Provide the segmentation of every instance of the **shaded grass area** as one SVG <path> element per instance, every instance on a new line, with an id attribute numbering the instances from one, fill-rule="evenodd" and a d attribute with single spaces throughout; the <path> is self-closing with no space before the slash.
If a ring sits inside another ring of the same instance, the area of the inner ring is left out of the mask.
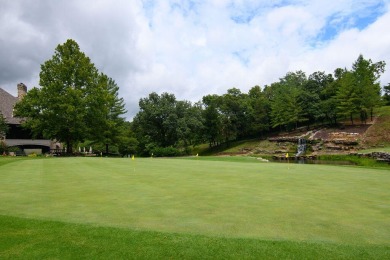
<path id="1" fill-rule="evenodd" d="M 341 155 L 321 155 L 317 157 L 319 158 L 317 159 L 331 162 L 334 161 L 346 161 L 354 164 L 358 166 L 368 167 L 373 168 L 380 168 L 389 169 L 390 171 L 390 164 L 386 162 L 381 162 L 376 160 L 376 159 L 364 157 L 360 157 L 355 155 L 345 155 L 339 154 Z"/>
<path id="2" fill-rule="evenodd" d="M 4 156 L 0 156 L 0 166 L 10 163 L 16 162 L 24 160 L 29 160 L 33 158 L 25 157 L 16 157 Z"/>
<path id="3" fill-rule="evenodd" d="M 322 164 L 327 164 L 331 165 L 334 164 L 334 166 L 339 165 L 337 162 L 348 162 L 352 165 L 365 167 L 372 168 L 377 168 L 390 169 L 390 164 L 386 162 L 381 162 L 376 160 L 372 158 L 363 157 L 359 157 L 355 155 L 343 155 L 345 154 L 336 155 L 321 155 L 317 157 L 320 161 L 325 162 Z M 196 160 L 209 161 L 233 162 L 250 163 L 264 163 L 259 161 L 255 155 L 253 156 L 209 156 L 193 157 L 181 158 L 184 159 Z M 272 160 L 272 156 L 265 156 L 260 157 L 267 159 Z M 279 162 L 287 163 L 285 160 Z M 295 163 L 293 159 L 290 163 Z"/>
<path id="4" fill-rule="evenodd" d="M 21 218 L 0 215 L 0 259 L 46 259 L 50 258 L 69 259 L 173 259 L 388 259 L 390 255 L 390 246 L 378 245 L 350 245 L 327 243 L 313 243 L 302 241 L 270 241 L 255 239 L 231 238 L 156 232 L 150 231 L 140 231 L 107 227 L 101 227 L 90 225 L 74 224 L 55 221 L 47 221 Z"/>

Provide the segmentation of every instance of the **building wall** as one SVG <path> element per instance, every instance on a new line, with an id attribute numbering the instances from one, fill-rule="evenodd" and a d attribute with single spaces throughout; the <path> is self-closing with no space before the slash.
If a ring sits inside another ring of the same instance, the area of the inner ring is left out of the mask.
<path id="1" fill-rule="evenodd" d="M 16 103 L 24 97 L 27 93 L 27 87 L 22 83 L 17 84 L 18 97 L 13 96 L 4 90 L 0 88 L 0 111 L 5 118 L 9 126 L 9 130 L 4 139 L 5 144 L 8 146 L 17 146 L 24 150 L 29 151 L 34 151 L 35 148 L 37 154 L 38 150 L 44 153 L 50 152 L 50 149 L 62 149 L 62 145 L 58 142 L 44 139 L 40 136 L 33 138 L 31 131 L 21 128 L 21 118 L 17 118 L 13 116 L 13 109 Z"/>

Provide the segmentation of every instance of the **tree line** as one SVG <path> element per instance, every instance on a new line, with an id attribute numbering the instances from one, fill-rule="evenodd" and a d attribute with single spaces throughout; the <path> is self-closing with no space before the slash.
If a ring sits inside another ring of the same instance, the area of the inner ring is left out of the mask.
<path id="1" fill-rule="evenodd" d="M 191 147 L 207 142 L 211 147 L 235 140 L 251 137 L 258 137 L 276 131 L 289 131 L 296 128 L 322 124 L 337 125 L 342 120 L 348 120 L 354 125 L 357 117 L 364 123 L 373 116 L 373 112 L 376 107 L 390 102 L 390 84 L 384 87 L 382 97 L 379 79 L 385 68 L 385 61 L 374 62 L 360 55 L 350 69 L 337 68 L 332 75 L 324 72 L 315 72 L 307 76 L 303 71 L 289 72 L 276 82 L 262 87 L 254 86 L 246 94 L 237 88 L 228 89 L 223 95 L 209 94 L 203 97 L 201 101 L 194 103 L 184 100 L 177 100 L 173 93 L 158 94 L 154 92 L 139 100 L 139 111 L 131 122 L 126 122 L 122 116 L 125 112 L 123 99 L 118 96 L 119 88 L 113 79 L 99 72 L 87 56 L 81 52 L 77 43 L 73 39 L 57 47 L 52 58 L 41 65 L 40 82 L 41 88 L 32 88 L 22 101 L 18 103 L 15 110 L 18 115 L 26 118 L 25 126 L 37 134 L 66 143 L 67 151 L 72 153 L 72 148 L 85 141 L 103 146 L 108 153 L 109 148 L 122 154 L 135 153 L 146 156 L 171 156 L 191 152 Z"/>
<path id="2" fill-rule="evenodd" d="M 312 125 L 337 125 L 342 120 L 349 120 L 353 125 L 358 117 L 363 124 L 373 116 L 373 109 L 388 102 L 389 86 L 384 87 L 385 94 L 382 98 L 379 79 L 385 68 L 385 62 L 381 61 L 375 63 L 360 55 L 352 65 L 352 69 L 337 68 L 332 75 L 324 72 L 315 72 L 308 76 L 303 71 L 289 72 L 278 81 L 264 87 L 254 86 L 247 93 L 243 93 L 237 88 L 228 89 L 224 95 L 205 95 L 201 101 L 194 104 L 187 101 L 176 100 L 174 94 L 164 93 L 160 95 L 153 93 L 139 101 L 140 110 L 132 123 L 132 128 L 139 144 L 139 153 L 149 155 L 164 148 L 167 152 L 174 153 L 176 147 L 188 152 L 190 146 L 207 142 L 211 146 L 217 146 L 222 143 L 227 143 L 233 140 L 260 136 L 275 131 L 289 131 L 304 126 L 308 128 Z"/>

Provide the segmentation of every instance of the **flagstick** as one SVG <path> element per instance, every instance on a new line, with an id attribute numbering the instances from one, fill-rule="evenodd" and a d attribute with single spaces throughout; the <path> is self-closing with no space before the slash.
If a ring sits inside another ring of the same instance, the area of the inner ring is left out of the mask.
<path id="1" fill-rule="evenodd" d="M 134 163 L 133 166 L 133 172 L 135 172 L 135 158 L 133 154 L 132 158 L 131 158 Z"/>

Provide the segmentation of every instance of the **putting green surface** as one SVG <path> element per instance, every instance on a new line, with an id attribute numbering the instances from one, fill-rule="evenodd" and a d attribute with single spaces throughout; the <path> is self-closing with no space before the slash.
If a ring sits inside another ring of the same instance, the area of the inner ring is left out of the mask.
<path id="1" fill-rule="evenodd" d="M 0 166 L 0 215 L 46 220 L 51 220 L 108 227 L 116 227 L 138 230 L 237 238 L 252 238 L 268 240 L 280 240 L 322 242 L 368 245 L 390 245 L 390 172 L 386 170 L 337 166 L 261 163 L 254 159 L 246 163 L 225 161 L 138 158 L 134 160 L 128 159 L 92 158 L 49 158 L 51 159 L 19 160 Z"/>

